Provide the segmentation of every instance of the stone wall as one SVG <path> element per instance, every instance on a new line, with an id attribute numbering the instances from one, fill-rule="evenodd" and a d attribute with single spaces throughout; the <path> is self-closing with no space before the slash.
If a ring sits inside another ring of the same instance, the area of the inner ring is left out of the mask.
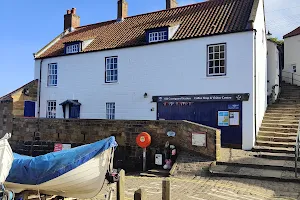
<path id="1" fill-rule="evenodd" d="M 115 136 L 119 146 L 116 151 L 115 156 L 115 165 L 126 169 L 138 166 L 142 167 L 142 149 L 136 145 L 135 139 L 138 134 L 145 131 L 149 133 L 152 138 L 152 142 L 149 148 L 147 148 L 147 157 L 149 168 L 154 162 L 154 153 L 163 152 L 164 145 L 168 141 L 176 146 L 179 152 L 190 152 L 207 158 L 211 160 L 216 160 L 219 158 L 220 144 L 220 131 L 216 129 L 186 121 L 170 121 L 162 120 L 158 121 L 128 120 L 113 120 L 63 119 L 49 119 L 27 118 L 12 118 L 12 101 L 8 102 L 4 102 L 0 104 L 0 133 L 12 132 L 12 137 L 9 142 L 16 153 L 34 156 L 52 152 L 54 148 L 54 143 L 71 143 L 73 147 L 88 143 L 94 142 L 110 136 Z M 198 133 L 205 132 L 207 136 L 207 147 L 192 146 L 192 133 Z M 176 133 L 176 137 L 167 137 L 167 131 L 172 131 Z"/>
<path id="2" fill-rule="evenodd" d="M 23 117 L 24 115 L 24 102 L 27 101 L 37 101 L 37 92 L 38 82 L 36 79 L 35 81 L 31 81 L 31 82 L 25 85 L 12 93 L 11 96 L 13 100 L 13 115 L 16 117 Z M 28 90 L 28 94 L 25 95 L 23 92 L 24 88 Z"/>
<path id="3" fill-rule="evenodd" d="M 2 100 L 0 100 L 0 138 L 1 138 L 7 133 L 12 132 L 13 116 L 12 112 L 13 110 L 13 103 L 11 97 L 10 99 Z"/>

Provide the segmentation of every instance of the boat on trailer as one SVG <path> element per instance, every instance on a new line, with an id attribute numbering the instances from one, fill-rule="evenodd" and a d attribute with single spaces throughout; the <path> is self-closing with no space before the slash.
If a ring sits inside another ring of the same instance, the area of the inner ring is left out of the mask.
<path id="1" fill-rule="evenodd" d="M 112 167 L 114 150 L 117 146 L 117 144 L 113 136 L 91 144 L 85 145 L 70 149 L 57 152 L 53 152 L 45 155 L 34 157 L 20 155 L 14 153 L 14 160 L 8 176 L 5 182 L 5 187 L 16 193 L 20 193 L 24 191 L 36 191 L 40 194 L 55 195 L 64 197 L 81 198 L 91 198 L 99 194 L 103 187 L 107 174 L 112 171 Z"/>

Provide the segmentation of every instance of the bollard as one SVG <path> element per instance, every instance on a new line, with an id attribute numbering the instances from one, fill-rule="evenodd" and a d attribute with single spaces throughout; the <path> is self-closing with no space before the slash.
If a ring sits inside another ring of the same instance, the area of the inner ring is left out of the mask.
<path id="1" fill-rule="evenodd" d="M 171 200 L 171 191 L 170 180 L 168 179 L 166 179 L 162 181 L 162 200 Z"/>
<path id="2" fill-rule="evenodd" d="M 135 191 L 134 196 L 134 200 L 146 200 L 146 194 L 144 189 L 137 189 L 139 190 Z"/>
<path id="3" fill-rule="evenodd" d="M 120 177 L 118 182 L 117 183 L 117 200 L 125 200 L 125 190 L 124 192 L 125 188 L 125 171 L 122 169 L 119 173 Z"/>

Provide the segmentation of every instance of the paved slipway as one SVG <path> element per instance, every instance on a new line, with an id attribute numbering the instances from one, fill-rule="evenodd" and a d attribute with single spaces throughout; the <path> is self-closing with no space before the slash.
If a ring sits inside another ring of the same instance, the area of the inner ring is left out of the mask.
<path id="1" fill-rule="evenodd" d="M 267 181 L 248 179 L 232 178 L 222 177 L 224 178 L 216 177 L 185 176 L 185 177 L 168 178 L 171 180 L 171 199 L 174 200 L 235 200 L 239 199 L 244 200 L 256 200 L 279 199 L 300 199 L 300 184 L 295 183 L 281 182 Z M 132 176 L 126 176 L 126 187 L 125 192 L 126 200 L 134 200 L 134 192 L 140 188 L 144 188 L 147 193 L 147 200 L 160 200 L 162 194 L 161 185 L 163 178 L 155 178 Z M 101 194 L 94 198 L 96 200 L 105 200 L 104 195 L 107 189 L 105 187 Z M 116 199 L 114 195 L 114 199 Z"/>

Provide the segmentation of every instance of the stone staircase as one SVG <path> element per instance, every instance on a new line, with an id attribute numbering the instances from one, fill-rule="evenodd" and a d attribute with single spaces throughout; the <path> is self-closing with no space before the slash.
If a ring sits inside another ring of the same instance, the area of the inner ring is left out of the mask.
<path id="1" fill-rule="evenodd" d="M 276 103 L 269 105 L 266 112 L 257 137 L 256 141 L 256 145 L 252 151 L 257 152 L 256 156 L 263 158 L 281 160 L 294 160 L 295 147 L 297 134 L 298 130 L 298 125 L 300 117 L 300 87 L 291 85 L 289 84 L 283 83 L 280 96 Z"/>
<path id="2" fill-rule="evenodd" d="M 300 179 L 295 178 L 294 166 L 295 158 L 295 147 L 299 121 L 300 117 L 300 87 L 284 83 L 283 82 L 281 89 L 281 93 L 276 102 L 268 106 L 267 110 L 257 136 L 255 145 L 251 151 L 223 149 L 221 155 L 221 160 L 213 164 L 210 169 L 211 175 L 222 176 L 230 176 L 260 179 L 271 179 L 276 180 L 300 182 Z M 298 172 L 300 172 L 300 164 L 298 164 Z"/>

